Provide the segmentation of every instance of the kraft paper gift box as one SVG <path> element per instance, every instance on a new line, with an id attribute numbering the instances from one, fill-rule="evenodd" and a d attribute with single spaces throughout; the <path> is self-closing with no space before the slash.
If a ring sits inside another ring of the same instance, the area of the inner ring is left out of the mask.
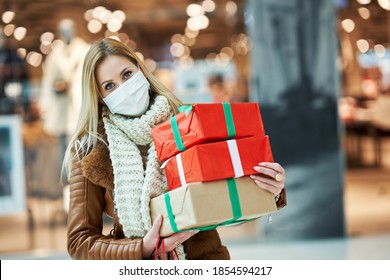
<path id="1" fill-rule="evenodd" d="M 162 166 L 165 170 L 168 186 L 170 190 L 183 186 L 189 183 L 200 182 L 204 182 L 229 178 L 236 178 L 257 173 L 253 168 L 261 162 L 272 162 L 274 161 L 268 136 L 261 137 L 252 137 L 202 144 L 194 146 L 185 151 L 180 153 L 163 163 Z"/>
<path id="2" fill-rule="evenodd" d="M 181 112 L 152 129 L 152 135 L 156 149 L 157 154 L 159 161 L 164 161 L 180 152 L 192 147 L 197 144 L 208 142 L 212 142 L 230 139 L 235 139 L 253 136 L 264 136 L 265 134 L 258 104 L 253 102 L 241 103 L 237 102 L 234 103 L 196 104 L 192 106 L 183 106 L 179 108 Z"/>
<path id="3" fill-rule="evenodd" d="M 185 187 L 175 189 L 159 196 L 151 199 L 150 205 L 152 221 L 156 219 L 159 214 L 163 214 L 163 222 L 160 230 L 160 234 L 163 238 L 176 232 L 194 229 L 205 230 L 209 230 L 221 226 L 228 226 L 248 222 L 277 211 L 275 199 L 273 194 L 260 188 L 254 182 L 250 177 L 246 176 L 238 179 L 233 178 L 208 182 L 191 183 Z"/>

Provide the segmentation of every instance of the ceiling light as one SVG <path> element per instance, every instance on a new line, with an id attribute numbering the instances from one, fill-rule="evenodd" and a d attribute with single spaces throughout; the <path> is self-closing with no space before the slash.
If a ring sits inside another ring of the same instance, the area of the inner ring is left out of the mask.
<path id="1" fill-rule="evenodd" d="M 17 27 L 14 32 L 14 34 L 13 34 L 15 39 L 19 41 L 21 41 L 25 37 L 27 30 L 25 27 Z"/>
<path id="2" fill-rule="evenodd" d="M 100 13 L 106 10 L 106 8 L 102 6 L 98 6 L 94 8 L 92 12 L 92 14 L 93 18 L 98 19 L 99 19 L 99 15 L 102 14 Z"/>
<path id="3" fill-rule="evenodd" d="M 347 32 L 349 33 L 353 31 L 355 27 L 355 22 L 354 24 L 353 20 L 349 19 L 344 19 L 341 23 L 342 28 Z"/>
<path id="4" fill-rule="evenodd" d="M 112 13 L 112 17 L 116 18 L 117 19 L 122 23 L 126 20 L 126 14 L 121 10 L 117 10 Z"/>
<path id="5" fill-rule="evenodd" d="M 91 9 L 87 10 L 84 14 L 84 19 L 89 22 L 91 20 L 94 18 L 93 15 L 93 11 L 94 10 Z"/>
<path id="6" fill-rule="evenodd" d="M 5 11 L 2 15 L 2 19 L 5 24 L 7 24 L 11 22 L 14 18 L 15 14 L 15 12 L 11 11 Z"/>
<path id="7" fill-rule="evenodd" d="M 170 48 L 170 51 L 173 56 L 178 57 L 182 56 L 184 53 L 185 52 L 184 45 L 180 43 L 173 43 Z"/>
<path id="8" fill-rule="evenodd" d="M 230 15 L 234 15 L 237 11 L 237 5 L 236 3 L 232 1 L 228 1 L 225 6 L 225 8 L 226 12 Z"/>
<path id="9" fill-rule="evenodd" d="M 357 0 L 358 3 L 362 5 L 366 5 L 372 2 L 370 1 L 372 0 Z"/>
<path id="10" fill-rule="evenodd" d="M 35 67 L 37 67 L 41 64 L 42 60 L 42 54 L 38 53 L 34 51 L 27 53 L 27 57 L 26 59 L 29 64 Z"/>
<path id="11" fill-rule="evenodd" d="M 175 43 L 184 43 L 184 40 L 183 35 L 176 33 L 178 34 L 174 34 L 171 38 L 171 42 L 172 44 Z"/>
<path id="12" fill-rule="evenodd" d="M 22 59 L 23 59 L 27 56 L 26 55 L 27 52 L 25 48 L 18 48 L 16 51 L 18 56 Z"/>
<path id="13" fill-rule="evenodd" d="M 11 24 L 9 24 L 5 26 L 3 30 L 3 33 L 8 37 L 10 37 L 13 33 L 15 29 L 15 25 Z"/>
<path id="14" fill-rule="evenodd" d="M 228 47 L 223 47 L 225 48 L 222 48 L 220 53 L 222 53 L 226 54 L 229 58 L 229 59 L 233 58 L 234 54 L 234 52 L 232 48 Z"/>
<path id="15" fill-rule="evenodd" d="M 190 17 L 194 17 L 205 14 L 204 13 L 204 8 L 201 6 L 197 4 L 189 4 L 186 10 L 188 16 Z"/>
<path id="16" fill-rule="evenodd" d="M 106 9 L 104 10 L 103 10 L 98 14 L 98 18 L 96 19 L 99 19 L 101 23 L 106 24 L 107 24 L 109 20 L 110 20 L 112 15 L 111 11 L 110 11 Z"/>
<path id="17" fill-rule="evenodd" d="M 367 40 L 361 39 L 357 41 L 357 46 L 360 52 L 362 53 L 366 53 L 369 49 L 369 44 Z"/>
<path id="18" fill-rule="evenodd" d="M 382 57 L 384 56 L 386 52 L 386 48 L 382 45 L 381 44 L 377 44 L 374 46 L 374 50 L 377 56 L 381 58 Z"/>
<path id="19" fill-rule="evenodd" d="M 88 26 L 87 27 L 90 32 L 95 34 L 99 32 L 102 28 L 102 26 L 103 26 L 101 22 L 95 19 L 92 19 L 92 20 L 88 22 Z"/>
<path id="20" fill-rule="evenodd" d="M 50 53 L 52 49 L 51 46 L 50 42 L 48 45 L 47 43 L 49 42 L 45 42 L 41 44 L 40 47 L 40 51 L 44 54 L 46 55 Z"/>
<path id="21" fill-rule="evenodd" d="M 214 1 L 210 0 L 205 0 L 204 2 L 203 0 L 202 6 L 205 12 L 213 12 L 215 10 L 216 6 Z"/>
<path id="22" fill-rule="evenodd" d="M 364 7 L 360 7 L 358 10 L 359 15 L 364 19 L 366 20 L 369 19 L 370 15 L 370 10 Z"/>
<path id="23" fill-rule="evenodd" d="M 389 11 L 390 9 L 390 0 L 377 0 L 379 5 L 384 9 Z"/>
<path id="24" fill-rule="evenodd" d="M 199 32 L 198 30 L 192 30 L 187 27 L 185 29 L 185 36 L 189 38 L 196 38 L 198 36 Z"/>
<path id="25" fill-rule="evenodd" d="M 112 32 L 116 32 L 120 30 L 122 26 L 122 22 L 118 19 L 116 18 L 112 18 L 107 24 L 107 28 Z"/>
<path id="26" fill-rule="evenodd" d="M 27 52 L 25 48 L 19 48 L 16 50 L 16 54 L 21 58 L 19 59 L 25 59 L 26 55 Z"/>
<path id="27" fill-rule="evenodd" d="M 40 38 L 41 43 L 43 43 L 48 42 L 50 44 L 54 39 L 54 34 L 51 32 L 46 32 L 42 34 Z"/>

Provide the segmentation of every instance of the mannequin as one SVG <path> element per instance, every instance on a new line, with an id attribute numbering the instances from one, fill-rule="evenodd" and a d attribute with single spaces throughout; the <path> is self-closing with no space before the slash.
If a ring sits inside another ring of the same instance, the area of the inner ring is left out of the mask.
<path id="1" fill-rule="evenodd" d="M 68 140 L 75 128 L 81 102 L 81 81 L 82 61 L 89 47 L 85 41 L 75 35 L 75 25 L 73 21 L 69 19 L 64 19 L 59 22 L 58 31 L 61 38 L 62 44 L 57 44 L 52 51 L 46 58 L 43 65 L 42 88 L 39 103 L 43 129 L 47 136 L 57 140 L 52 142 L 58 144 L 58 148 L 53 149 L 53 153 L 50 158 L 54 161 L 52 166 L 56 166 L 57 172 L 51 172 L 53 179 L 46 178 L 47 180 L 58 184 L 61 164 Z"/>
<path id="2" fill-rule="evenodd" d="M 40 102 L 45 131 L 50 135 L 62 137 L 68 136 L 73 133 L 81 101 L 81 79 L 82 61 L 87 50 L 88 46 L 82 39 L 75 36 L 75 26 L 73 21 L 69 19 L 63 19 L 58 26 L 59 33 L 64 44 L 57 45 L 53 51 L 47 56 L 43 66 L 42 92 Z"/>

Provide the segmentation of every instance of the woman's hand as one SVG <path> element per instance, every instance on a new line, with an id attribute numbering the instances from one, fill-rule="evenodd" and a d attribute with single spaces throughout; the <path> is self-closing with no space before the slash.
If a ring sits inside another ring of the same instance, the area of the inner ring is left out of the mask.
<path id="1" fill-rule="evenodd" d="M 284 187 L 285 181 L 285 171 L 281 165 L 277 163 L 269 162 L 258 163 L 260 164 L 253 169 L 259 173 L 259 175 L 252 175 L 250 176 L 258 186 L 272 193 L 276 196 L 280 194 Z"/>
<path id="2" fill-rule="evenodd" d="M 160 214 L 156 219 L 151 229 L 145 236 L 143 239 L 142 256 L 144 259 L 148 258 L 155 248 L 157 240 L 159 236 L 159 232 L 161 227 L 163 218 Z M 167 252 L 171 251 L 177 247 L 198 232 L 200 231 L 198 230 L 195 231 L 181 232 L 172 235 L 168 237 L 164 238 L 165 251 Z"/>

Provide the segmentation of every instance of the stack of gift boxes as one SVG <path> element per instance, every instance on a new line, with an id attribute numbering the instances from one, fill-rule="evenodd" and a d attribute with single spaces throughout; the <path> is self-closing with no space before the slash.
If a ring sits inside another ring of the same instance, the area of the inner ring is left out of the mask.
<path id="1" fill-rule="evenodd" d="M 153 128 L 152 135 L 159 160 L 163 162 L 162 166 L 165 170 L 169 191 L 164 194 L 152 199 L 150 205 L 153 222 L 159 214 L 163 215 L 163 224 L 160 231 L 161 236 L 168 236 L 176 232 L 194 229 L 206 230 L 225 225 L 231 225 L 246 222 L 277 211 L 274 195 L 262 189 L 256 185 L 249 175 L 258 173 L 253 168 L 261 162 L 270 162 L 274 161 L 268 136 L 265 134 L 258 103 L 241 103 L 198 104 L 191 106 L 184 106 L 180 108 L 180 112 L 169 120 Z"/>

